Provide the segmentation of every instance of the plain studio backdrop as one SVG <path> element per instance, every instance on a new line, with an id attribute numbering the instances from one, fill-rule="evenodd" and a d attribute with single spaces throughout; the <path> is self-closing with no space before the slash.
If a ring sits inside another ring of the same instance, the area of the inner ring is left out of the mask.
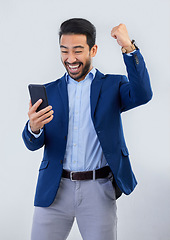
<path id="1" fill-rule="evenodd" d="M 83 1 L 71 0 L 60 1 L 54 0 L 0 0 L 0 92 L 1 111 L 0 138 L 0 164 L 0 240 L 29 240 L 32 222 L 34 193 L 39 167 L 43 153 L 42 149 L 35 152 L 28 151 L 22 141 L 21 134 L 28 117 L 29 96 L 27 87 L 29 83 L 44 83 L 55 80 L 63 75 L 65 70 L 60 61 L 60 53 L 58 41 L 58 32 L 61 22 L 73 17 L 83 17 L 91 21 L 97 27 L 97 36 L 98 52 L 94 60 L 93 65 L 104 73 L 126 74 L 125 68 L 120 48 L 115 40 L 110 35 L 111 29 L 120 23 L 125 23 L 129 32 L 131 39 L 135 39 L 145 59 L 149 72 L 154 94 L 152 101 L 145 105 L 122 114 L 125 136 L 130 153 L 131 161 L 138 183 L 134 192 L 129 196 L 124 195 L 117 201 L 118 209 L 118 240 L 170 240 L 170 234 L 170 126 L 170 111 L 169 107 L 170 101 L 170 86 L 169 82 L 170 74 L 170 13 L 170 4 L 169 0 L 156 1 L 152 0 L 137 1 L 133 0 L 106 1 L 90 0 Z M 80 240 L 81 238 L 75 221 L 68 240 Z"/>

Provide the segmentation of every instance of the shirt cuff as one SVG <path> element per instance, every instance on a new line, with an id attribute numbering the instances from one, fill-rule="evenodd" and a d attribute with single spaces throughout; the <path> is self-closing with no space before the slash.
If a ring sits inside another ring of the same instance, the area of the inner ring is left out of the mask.
<path id="1" fill-rule="evenodd" d="M 135 50 L 130 53 L 126 53 L 127 56 L 132 56 L 132 52 L 133 53 L 137 51 Z"/>
<path id="2" fill-rule="evenodd" d="M 36 138 L 38 138 L 41 134 L 43 131 L 43 129 L 40 129 L 40 133 L 38 134 L 33 133 L 30 126 L 30 122 L 28 122 L 28 131 Z"/>

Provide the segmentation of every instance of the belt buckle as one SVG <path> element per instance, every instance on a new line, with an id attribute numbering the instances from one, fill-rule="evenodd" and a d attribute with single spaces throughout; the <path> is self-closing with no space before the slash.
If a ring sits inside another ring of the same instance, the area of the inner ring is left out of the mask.
<path id="1" fill-rule="evenodd" d="M 78 180 L 73 180 L 73 173 L 76 173 L 72 171 L 70 173 L 70 180 L 72 181 L 76 181 Z"/>

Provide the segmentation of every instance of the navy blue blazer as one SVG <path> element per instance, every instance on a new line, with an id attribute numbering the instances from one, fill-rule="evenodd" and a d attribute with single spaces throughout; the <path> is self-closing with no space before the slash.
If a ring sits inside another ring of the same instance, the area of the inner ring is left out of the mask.
<path id="1" fill-rule="evenodd" d="M 96 76 L 92 82 L 91 87 L 90 103 L 91 105 L 91 117 L 99 140 L 105 157 L 110 167 L 119 190 L 128 195 L 133 191 L 137 183 L 131 167 L 128 150 L 124 138 L 121 119 L 121 113 L 128 110 L 148 102 L 152 97 L 152 93 L 149 76 L 145 64 L 144 60 L 139 50 L 138 50 L 129 57 L 125 54 L 123 54 L 124 61 L 126 65 L 128 74 L 128 78 L 123 75 L 117 75 L 103 74 L 97 70 Z M 35 206 L 46 207 L 50 206 L 54 200 L 58 190 L 63 170 L 63 161 L 65 153 L 67 140 L 69 115 L 67 85 L 64 75 L 62 78 L 45 85 L 49 102 L 52 106 L 54 111 L 54 117 L 52 121 L 44 126 L 44 130 L 39 138 L 35 138 L 28 130 L 27 123 L 22 133 L 23 139 L 27 148 L 32 151 L 39 149 L 44 146 L 44 155 L 40 166 L 34 204 Z"/>

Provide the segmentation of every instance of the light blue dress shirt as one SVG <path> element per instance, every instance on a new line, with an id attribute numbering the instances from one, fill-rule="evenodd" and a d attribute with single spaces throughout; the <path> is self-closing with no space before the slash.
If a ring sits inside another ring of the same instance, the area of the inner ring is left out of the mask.
<path id="1" fill-rule="evenodd" d="M 94 68 L 86 75 L 85 79 L 79 82 L 73 79 L 67 74 L 66 77 L 68 93 L 69 105 L 69 119 L 68 138 L 67 142 L 66 151 L 63 164 L 63 168 L 72 171 L 87 171 L 97 169 L 106 166 L 107 164 L 106 160 L 103 154 L 102 149 L 100 144 L 96 133 L 94 127 L 91 117 L 90 98 L 90 92 L 91 84 L 94 78 L 96 73 L 96 69 Z"/>

